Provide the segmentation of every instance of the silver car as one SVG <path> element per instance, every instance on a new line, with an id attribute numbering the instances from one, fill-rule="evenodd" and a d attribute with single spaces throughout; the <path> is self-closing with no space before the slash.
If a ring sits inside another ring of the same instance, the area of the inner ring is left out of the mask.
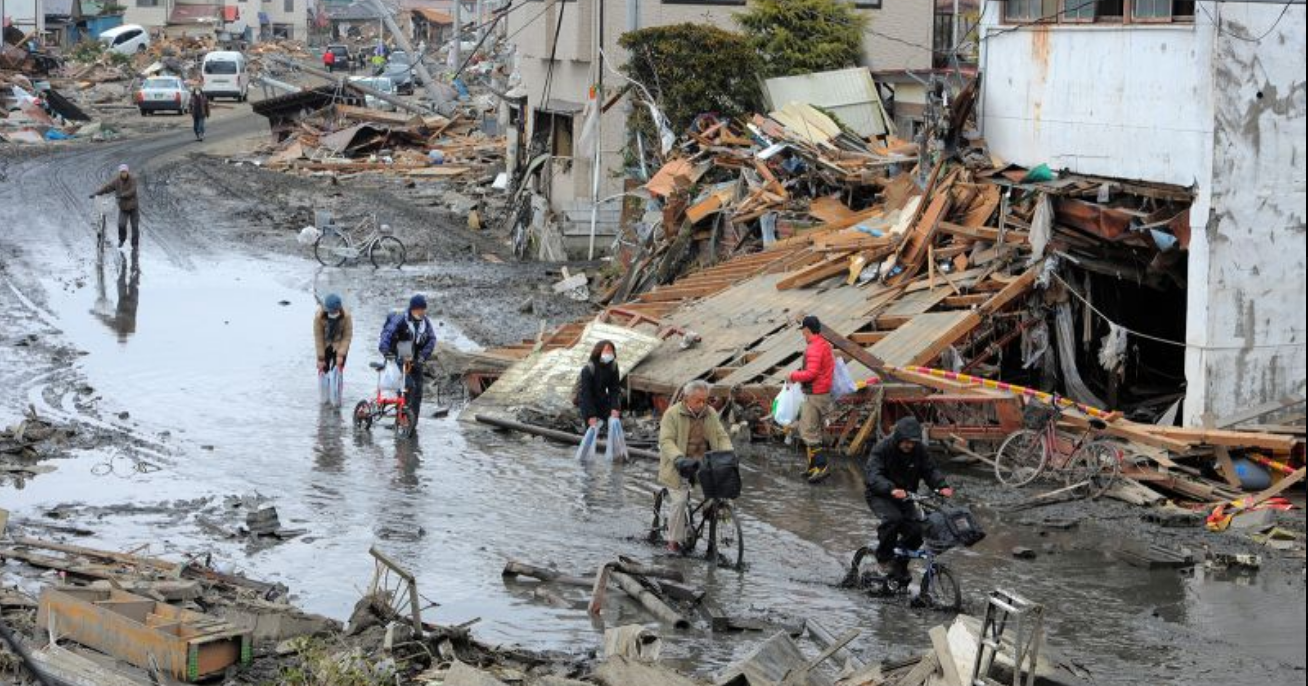
<path id="1" fill-rule="evenodd" d="M 183 114 L 189 109 L 190 101 L 190 92 L 181 78 L 170 76 L 157 76 L 147 78 L 135 94 L 135 101 L 143 116 L 159 111 L 173 111 L 179 114 Z"/>
<path id="2" fill-rule="evenodd" d="M 351 77 L 350 81 L 364 87 L 392 96 L 397 94 L 394 82 L 386 77 L 379 76 L 375 77 Z M 367 107 L 387 111 L 393 111 L 397 109 L 395 105 L 370 94 L 365 94 Z"/>

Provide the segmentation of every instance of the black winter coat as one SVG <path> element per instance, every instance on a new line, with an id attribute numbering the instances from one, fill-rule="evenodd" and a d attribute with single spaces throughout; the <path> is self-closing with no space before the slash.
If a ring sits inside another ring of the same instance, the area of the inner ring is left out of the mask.
<path id="1" fill-rule="evenodd" d="M 948 486 L 945 478 L 921 441 L 922 437 L 922 427 L 916 419 L 909 417 L 900 420 L 891 435 L 877 444 L 872 450 L 866 466 L 866 497 L 871 498 L 890 498 L 893 491 L 899 489 L 912 493 L 916 492 L 924 480 L 931 489 L 938 491 Z M 898 444 L 905 439 L 916 441 L 915 449 L 911 453 L 905 454 L 899 450 Z"/>
<path id="2" fill-rule="evenodd" d="M 612 411 L 621 408 L 621 387 L 618 363 L 605 364 L 598 362 L 589 362 L 582 369 L 578 383 L 578 404 L 582 419 L 587 420 L 595 416 L 602 421 L 607 419 Z"/>

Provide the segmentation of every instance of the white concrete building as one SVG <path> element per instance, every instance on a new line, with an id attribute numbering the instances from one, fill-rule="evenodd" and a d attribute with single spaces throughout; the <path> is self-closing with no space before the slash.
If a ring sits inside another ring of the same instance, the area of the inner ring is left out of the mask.
<path id="1" fill-rule="evenodd" d="M 508 16 L 508 30 L 517 48 L 517 67 L 528 93 L 526 131 L 528 141 L 540 127 L 555 126 L 555 156 L 549 194 L 554 211 L 573 220 L 562 224 L 567 237 L 588 232 L 592 200 L 592 160 L 575 155 L 574 141 L 581 133 L 581 112 L 594 77 L 593 61 L 596 53 L 598 0 L 577 0 L 564 3 L 528 3 Z M 863 48 L 868 66 L 878 69 L 929 69 L 932 65 L 933 4 L 922 0 L 858 0 L 854 5 L 870 18 Z M 644 28 L 689 23 L 709 24 L 735 31 L 740 30 L 731 16 L 746 9 L 746 0 L 610 0 L 604 3 L 603 50 L 614 71 L 627 61 L 627 54 L 617 43 L 623 33 Z M 629 99 L 611 108 L 601 117 L 601 198 L 609 198 L 624 191 L 623 158 L 627 141 L 626 122 L 631 106 Z M 600 215 L 604 233 L 612 235 L 620 218 L 618 202 L 606 202 Z M 564 12 L 547 101 L 544 89 L 550 70 L 550 55 L 560 11 Z M 614 90 L 623 83 L 620 78 L 606 72 L 605 83 Z"/>
<path id="2" fill-rule="evenodd" d="M 1305 116 L 1308 106 L 1305 79 L 1305 11 L 1304 4 L 1178 0 L 987 0 L 982 22 L 982 132 L 996 156 L 1026 166 L 1041 164 L 1080 173 L 1193 187 L 1197 195 L 1191 210 L 1185 336 L 1186 425 L 1305 391 Z"/>
<path id="3" fill-rule="evenodd" d="M 43 0 L 4 0 L 3 7 L 3 16 L 0 16 L 0 25 L 9 25 L 21 31 L 25 34 L 36 32 L 39 36 L 45 29 Z"/>

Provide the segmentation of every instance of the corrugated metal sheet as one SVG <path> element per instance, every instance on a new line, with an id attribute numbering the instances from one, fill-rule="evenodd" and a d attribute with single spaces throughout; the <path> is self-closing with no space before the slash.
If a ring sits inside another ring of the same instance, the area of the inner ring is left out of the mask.
<path id="1" fill-rule="evenodd" d="M 766 80 L 764 89 L 770 110 L 778 110 L 793 102 L 812 105 L 831 112 L 847 127 L 864 137 L 884 136 L 893 133 L 893 125 L 884 108 L 875 83 L 867 68 L 848 69 Z"/>

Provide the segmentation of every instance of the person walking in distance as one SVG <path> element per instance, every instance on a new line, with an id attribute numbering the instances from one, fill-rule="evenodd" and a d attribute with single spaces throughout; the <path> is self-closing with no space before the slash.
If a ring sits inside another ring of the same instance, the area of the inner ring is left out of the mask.
<path id="1" fill-rule="evenodd" d="M 826 420 L 834 408 L 834 402 L 830 394 L 834 380 L 835 362 L 831 344 L 821 335 L 822 325 L 817 316 L 809 315 L 802 319 L 802 333 L 806 342 L 803 366 L 789 376 L 789 380 L 803 385 L 805 397 L 799 420 L 799 430 L 807 452 L 807 467 L 805 476 L 809 483 L 816 483 L 829 476 L 829 466 L 825 457 L 821 453 L 823 445 L 822 438 Z"/>
<path id="2" fill-rule="evenodd" d="M 193 121 L 193 130 L 197 141 L 203 141 L 206 133 L 206 120 L 210 117 L 211 113 L 210 103 L 200 87 L 196 87 L 192 94 L 190 108 Z"/>
<path id="3" fill-rule="evenodd" d="M 98 196 L 113 193 L 117 202 L 119 211 L 118 220 L 118 248 L 122 248 L 127 238 L 127 226 L 130 221 L 132 230 L 131 243 L 134 249 L 139 246 L 139 232 L 140 216 L 136 177 L 131 174 L 127 164 L 121 164 L 116 176 L 89 197 L 93 198 Z"/>

